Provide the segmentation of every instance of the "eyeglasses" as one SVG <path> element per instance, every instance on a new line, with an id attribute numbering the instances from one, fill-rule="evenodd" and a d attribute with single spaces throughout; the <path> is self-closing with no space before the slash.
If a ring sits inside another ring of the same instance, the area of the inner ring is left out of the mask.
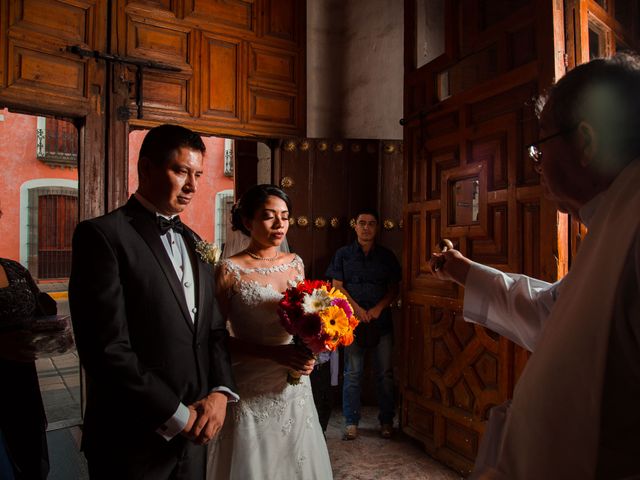
<path id="1" fill-rule="evenodd" d="M 540 165 L 542 158 L 542 153 L 539 147 L 541 144 L 559 136 L 565 135 L 571 132 L 577 128 L 577 126 L 570 127 L 572 128 L 562 130 L 551 135 L 542 138 L 531 144 L 527 146 L 527 151 L 529 156 L 533 163 L 536 167 Z"/>

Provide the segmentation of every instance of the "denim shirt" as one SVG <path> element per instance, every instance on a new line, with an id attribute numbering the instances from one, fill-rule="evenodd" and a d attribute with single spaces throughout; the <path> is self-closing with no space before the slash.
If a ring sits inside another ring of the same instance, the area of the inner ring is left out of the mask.
<path id="1" fill-rule="evenodd" d="M 399 283 L 401 279 L 401 266 L 392 251 L 376 243 L 366 256 L 359 243 L 355 242 L 339 249 L 334 256 L 325 274 L 329 278 L 343 282 L 343 286 L 349 294 L 363 309 L 367 310 L 375 306 L 387 293 L 391 285 Z M 381 334 L 386 334 L 392 331 L 391 313 L 389 308 L 385 308 L 378 319 L 373 321 L 379 328 Z"/>

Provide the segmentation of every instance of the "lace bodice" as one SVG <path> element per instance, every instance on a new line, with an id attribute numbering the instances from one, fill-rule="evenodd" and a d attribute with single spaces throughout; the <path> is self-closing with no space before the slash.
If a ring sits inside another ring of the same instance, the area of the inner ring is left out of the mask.
<path id="1" fill-rule="evenodd" d="M 296 255 L 292 261 L 284 264 L 265 268 L 243 268 L 229 259 L 221 261 L 219 266 L 222 270 L 222 275 L 228 279 L 229 286 L 226 293 L 229 299 L 229 309 L 228 316 L 230 333 L 234 337 L 254 343 L 273 345 L 289 343 L 291 337 L 282 327 L 277 313 L 278 303 L 282 297 L 285 289 L 296 284 L 304 278 L 304 267 L 301 258 Z"/>

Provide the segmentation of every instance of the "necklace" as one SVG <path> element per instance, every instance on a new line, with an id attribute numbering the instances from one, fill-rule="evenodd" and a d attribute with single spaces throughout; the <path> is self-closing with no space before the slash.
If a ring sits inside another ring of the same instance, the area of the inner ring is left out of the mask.
<path id="1" fill-rule="evenodd" d="M 274 261 L 279 258 L 279 252 L 276 252 L 276 255 L 272 257 L 263 257 L 252 252 L 245 248 L 245 252 L 251 257 L 257 260 L 272 261 Z"/>

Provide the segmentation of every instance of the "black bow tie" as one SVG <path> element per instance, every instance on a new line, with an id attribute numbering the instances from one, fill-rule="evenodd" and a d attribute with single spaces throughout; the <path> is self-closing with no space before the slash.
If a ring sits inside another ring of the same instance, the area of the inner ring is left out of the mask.
<path id="1" fill-rule="evenodd" d="M 183 224 L 178 215 L 170 219 L 161 216 L 157 216 L 157 222 L 160 233 L 162 235 L 166 234 L 168 230 L 173 229 L 177 233 L 183 233 Z"/>

